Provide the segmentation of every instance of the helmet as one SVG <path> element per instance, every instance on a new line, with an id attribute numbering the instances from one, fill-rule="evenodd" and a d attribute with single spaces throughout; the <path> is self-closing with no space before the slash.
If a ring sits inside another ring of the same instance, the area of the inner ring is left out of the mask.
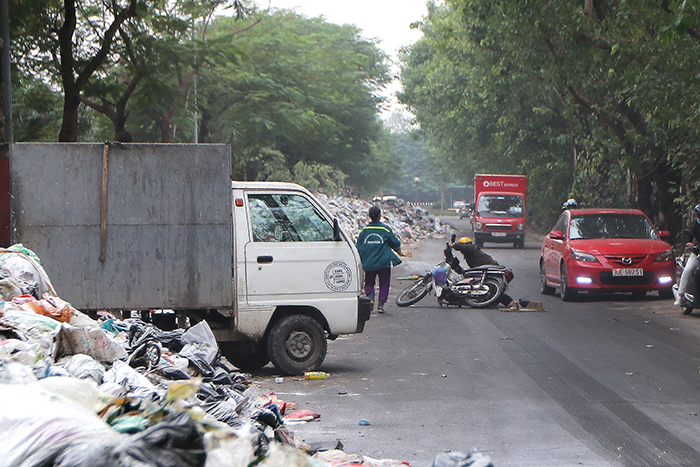
<path id="1" fill-rule="evenodd" d="M 576 209 L 577 207 L 577 202 L 574 198 L 570 198 L 563 204 L 562 208 L 563 210 L 570 209 Z"/>
<path id="2" fill-rule="evenodd" d="M 465 236 L 466 237 L 461 237 L 458 241 L 458 243 L 467 244 L 467 243 L 471 243 L 473 241 L 470 238 Z"/>
<path id="3" fill-rule="evenodd" d="M 699 204 L 694 207 L 694 213 L 699 216 L 700 216 L 700 204 Z"/>

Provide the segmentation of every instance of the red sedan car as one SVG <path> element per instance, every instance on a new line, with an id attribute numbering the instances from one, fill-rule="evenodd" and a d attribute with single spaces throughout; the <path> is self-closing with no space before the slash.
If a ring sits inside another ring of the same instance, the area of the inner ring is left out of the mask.
<path id="1" fill-rule="evenodd" d="M 544 239 L 540 258 L 541 292 L 545 294 L 554 294 L 556 286 L 560 288 L 562 301 L 572 301 L 579 291 L 600 292 L 631 292 L 642 296 L 648 291 L 656 290 L 663 299 L 672 297 L 672 286 L 675 281 L 675 265 L 671 245 L 660 239 L 669 237 L 668 231 L 657 231 L 643 211 L 628 209 L 576 209 L 563 212 L 552 230 Z"/>

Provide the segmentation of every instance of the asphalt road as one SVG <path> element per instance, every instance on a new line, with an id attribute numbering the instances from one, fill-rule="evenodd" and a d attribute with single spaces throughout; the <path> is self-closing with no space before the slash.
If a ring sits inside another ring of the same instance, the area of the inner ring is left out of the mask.
<path id="1" fill-rule="evenodd" d="M 440 260 L 445 239 L 428 240 L 406 248 L 414 255 L 393 271 L 390 303 L 385 314 L 373 314 L 362 334 L 342 337 L 330 344 L 323 370 L 330 375 L 324 380 L 309 381 L 286 377 L 283 383 L 275 384 L 273 370 L 267 368 L 255 379 L 282 399 L 321 414 L 320 420 L 290 427 L 304 442 L 331 445 L 339 439 L 348 453 L 362 454 L 375 459 L 396 459 L 417 467 L 430 467 L 437 452 L 448 450 L 466 452 L 472 447 L 490 456 L 495 466 L 700 466 L 700 316 L 683 316 L 678 308 L 652 294 L 637 299 L 628 294 L 601 296 L 582 295 L 576 303 L 563 303 L 558 296 L 540 296 L 537 263 L 541 241 L 532 235 L 521 250 L 508 245 L 486 244 L 485 250 L 516 273 L 509 292 L 513 297 L 541 300 L 547 312 L 507 312 L 496 309 L 440 308 L 431 294 L 412 307 L 398 308 L 394 303 L 397 292 L 410 283 L 396 278 L 429 270 Z M 466 229 L 466 221 L 453 221 L 457 229 Z"/>

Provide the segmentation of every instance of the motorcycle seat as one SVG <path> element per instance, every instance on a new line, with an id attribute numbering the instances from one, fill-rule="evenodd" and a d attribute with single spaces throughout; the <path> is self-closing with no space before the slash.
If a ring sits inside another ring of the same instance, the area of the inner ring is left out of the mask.
<path id="1" fill-rule="evenodd" d="M 470 268 L 466 271 L 479 270 L 498 269 L 506 269 L 506 266 L 500 265 L 481 265 L 483 266 L 479 266 L 472 268 Z"/>

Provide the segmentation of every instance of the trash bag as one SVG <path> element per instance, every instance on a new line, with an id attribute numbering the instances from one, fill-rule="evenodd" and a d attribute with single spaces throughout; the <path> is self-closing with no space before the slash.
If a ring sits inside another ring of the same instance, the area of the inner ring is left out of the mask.
<path id="1" fill-rule="evenodd" d="M 224 400 L 223 401 L 207 402 L 200 405 L 200 408 L 217 420 L 230 426 L 236 426 L 240 425 L 240 421 L 238 413 L 236 411 L 236 405 Z"/>
<path id="2" fill-rule="evenodd" d="M 220 358 L 220 351 L 214 335 L 209 325 L 206 321 L 201 321 L 187 330 L 182 337 L 182 342 L 186 343 L 178 355 L 187 358 L 199 371 L 204 376 L 212 379 L 215 375 L 214 367 Z"/>
<path id="3" fill-rule="evenodd" d="M 63 355 L 86 354 L 101 362 L 110 362 L 122 359 L 126 359 L 128 355 L 124 347 L 115 340 L 109 332 L 103 329 L 96 324 L 83 327 L 77 327 L 63 322 L 59 336 L 61 344 L 60 348 Z"/>
<path id="4" fill-rule="evenodd" d="M 486 456 L 475 450 L 472 450 L 468 455 L 460 452 L 443 452 L 436 455 L 433 461 L 432 467 L 494 467 L 489 456 Z"/>
<path id="5" fill-rule="evenodd" d="M 92 379 L 98 384 L 102 384 L 104 376 L 105 370 L 103 366 L 93 358 L 88 355 L 82 354 L 78 354 L 69 358 L 65 364 L 64 367 L 70 374 L 79 379 Z"/>
<path id="6" fill-rule="evenodd" d="M 127 465 L 134 461 L 157 467 L 195 467 L 204 466 L 206 455 L 202 436 L 197 430 L 195 423 L 187 412 L 175 412 L 168 415 L 159 423 L 138 434 L 132 435 L 121 443 L 115 450 L 120 460 Z"/>
<path id="7" fill-rule="evenodd" d="M 23 293 L 31 295 L 38 299 L 42 297 L 44 293 L 48 293 L 53 296 L 57 295 L 50 281 L 48 276 L 40 264 L 39 259 L 32 251 L 26 248 L 21 244 L 16 244 L 6 249 L 0 249 L 0 269 L 4 269 L 9 272 L 19 285 Z"/>
<path id="8" fill-rule="evenodd" d="M 90 410 L 65 398 L 33 385 L 0 385 L 0 431 L 2 438 L 0 445 L 0 458 L 4 466 L 37 466 L 54 465 L 64 467 L 84 465 L 99 466 L 116 465 L 110 462 L 112 449 L 122 441 L 122 437 Z M 89 461 L 81 464 L 78 459 L 88 457 Z"/>
<path id="9" fill-rule="evenodd" d="M 137 319 L 128 319 L 123 322 L 129 327 L 129 337 L 128 344 L 130 348 L 134 349 L 146 342 L 150 340 L 155 340 L 174 353 L 178 352 L 182 349 L 184 344 L 181 340 L 185 331 L 182 329 L 177 329 L 170 331 L 162 331 L 153 325 Z"/>
<path id="10" fill-rule="evenodd" d="M 101 391 L 117 396 L 128 396 L 149 401 L 154 401 L 161 400 L 165 395 L 165 389 L 157 387 L 147 378 L 141 374 L 124 362 L 118 360 L 114 362 L 111 368 L 105 372 L 103 379 L 103 383 L 100 387 Z"/>

